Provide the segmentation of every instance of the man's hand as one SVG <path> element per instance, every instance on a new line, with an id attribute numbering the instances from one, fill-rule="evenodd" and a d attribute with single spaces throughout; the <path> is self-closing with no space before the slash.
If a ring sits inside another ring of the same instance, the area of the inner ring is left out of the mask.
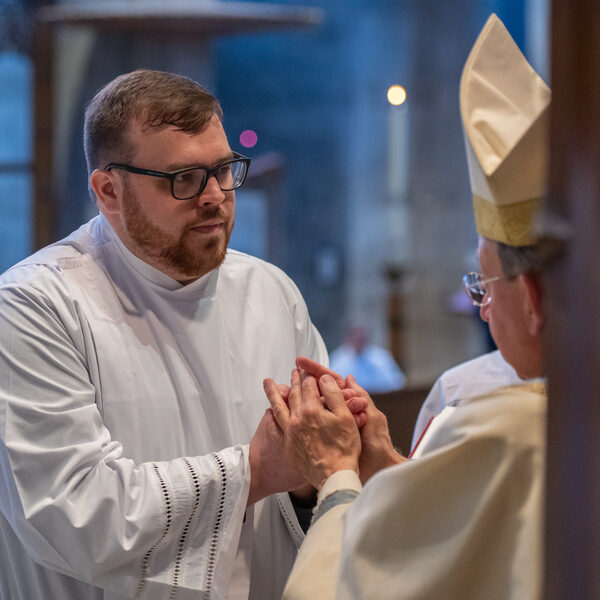
<path id="1" fill-rule="evenodd" d="M 408 460 L 398 452 L 394 448 L 390 435 L 386 416 L 377 408 L 368 393 L 357 384 L 353 376 L 349 375 L 346 379 L 346 385 L 353 390 L 367 402 L 366 415 L 366 422 L 361 431 L 362 450 L 359 461 L 361 482 L 365 484 L 368 479 L 378 471 L 386 467 L 401 463 Z"/>
<path id="2" fill-rule="evenodd" d="M 366 421 L 366 413 L 367 403 L 363 396 L 357 393 L 355 389 L 346 385 L 344 378 L 334 371 L 310 359 L 303 357 L 298 357 L 296 363 L 301 373 L 305 372 L 315 378 L 318 382 L 323 375 L 328 375 L 333 378 L 342 392 L 347 406 L 355 418 L 356 423 L 359 428 L 363 427 Z"/>
<path id="3" fill-rule="evenodd" d="M 293 370 L 292 379 L 288 402 L 283 399 L 274 381 L 268 378 L 264 382 L 264 388 L 271 405 L 275 418 L 283 433 L 285 454 L 295 465 L 309 483 L 319 489 L 330 475 L 339 470 L 350 469 L 358 472 L 358 458 L 361 448 L 360 435 L 353 417 L 336 382 L 331 376 L 325 375 L 317 382 L 314 378 L 306 374 L 301 377 L 299 371 Z M 325 404 L 321 399 L 322 392 Z"/>
<path id="4" fill-rule="evenodd" d="M 251 475 L 250 489 L 247 504 L 248 506 L 273 493 L 295 490 L 306 484 L 306 480 L 298 472 L 290 461 L 286 459 L 283 446 L 284 440 L 283 434 L 275 419 L 271 409 L 266 410 L 249 445 L 249 459 Z"/>
<path id="5" fill-rule="evenodd" d="M 334 377 L 337 384 L 346 390 L 350 389 L 354 391 L 357 404 L 360 398 L 365 406 L 365 422 L 360 431 L 361 435 L 362 450 L 359 462 L 360 470 L 360 477 L 363 484 L 375 473 L 385 467 L 404 462 L 406 459 L 394 449 L 391 439 L 385 415 L 378 410 L 367 392 L 357 384 L 353 376 L 349 375 L 345 380 L 339 375 L 308 358 L 298 357 L 296 362 L 297 366 L 307 373 L 315 377 L 319 377 L 326 373 Z"/>

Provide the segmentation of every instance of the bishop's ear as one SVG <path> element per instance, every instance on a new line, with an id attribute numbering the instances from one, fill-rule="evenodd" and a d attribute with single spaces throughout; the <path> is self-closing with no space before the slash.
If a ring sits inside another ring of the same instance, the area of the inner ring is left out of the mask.
<path id="1" fill-rule="evenodd" d="M 122 182 L 113 172 L 100 169 L 95 169 L 90 176 L 90 185 L 96 196 L 99 209 L 104 213 L 108 215 L 121 213 Z"/>
<path id="2" fill-rule="evenodd" d="M 524 274 L 520 276 L 523 285 L 525 289 L 527 306 L 528 324 L 529 333 L 532 335 L 538 335 L 541 331 L 543 320 L 543 295 L 541 279 L 539 275 L 531 273 L 532 274 Z"/>

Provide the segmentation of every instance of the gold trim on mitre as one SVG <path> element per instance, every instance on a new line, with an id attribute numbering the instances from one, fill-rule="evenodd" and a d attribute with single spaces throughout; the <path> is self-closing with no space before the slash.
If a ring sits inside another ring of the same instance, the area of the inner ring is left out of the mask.
<path id="1" fill-rule="evenodd" d="M 535 229 L 534 225 L 541 206 L 542 200 L 537 198 L 506 205 L 498 205 L 473 194 L 474 213 L 477 230 L 484 237 L 512 246 L 526 246 L 533 245 L 536 240 Z"/>
<path id="2" fill-rule="evenodd" d="M 535 222 L 546 191 L 548 166 L 548 125 L 550 90 L 529 64 L 499 18 L 493 14 L 486 23 L 467 59 L 461 78 L 460 93 L 460 104 L 477 228 L 479 235 L 514 246 L 529 245 L 535 243 Z"/>

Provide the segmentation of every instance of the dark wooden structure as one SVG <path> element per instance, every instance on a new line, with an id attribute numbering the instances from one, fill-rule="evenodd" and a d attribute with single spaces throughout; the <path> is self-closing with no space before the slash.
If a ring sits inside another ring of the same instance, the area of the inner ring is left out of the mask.
<path id="1" fill-rule="evenodd" d="M 413 387 L 385 393 L 371 394 L 376 407 L 386 415 L 390 432 L 394 446 L 405 456 L 409 455 L 413 431 L 419 411 L 430 389 L 430 385 L 425 387 Z"/>
<path id="2" fill-rule="evenodd" d="M 545 586 L 544 597 L 549 600 L 590 600 L 600 598 L 600 370 L 598 366 L 600 358 L 600 3 L 568 0 L 552 0 L 552 47 L 551 186 L 546 227 L 546 234 L 564 245 L 564 254 L 547 272 L 547 363 L 549 367 L 549 398 Z"/>

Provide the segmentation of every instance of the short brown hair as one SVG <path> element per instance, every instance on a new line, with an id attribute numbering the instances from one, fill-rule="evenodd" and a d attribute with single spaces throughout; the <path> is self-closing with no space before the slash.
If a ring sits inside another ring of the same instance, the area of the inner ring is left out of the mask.
<path id="1" fill-rule="evenodd" d="M 186 133 L 199 133 L 214 114 L 222 119 L 222 110 L 217 99 L 201 86 L 189 78 L 168 72 L 141 69 L 120 76 L 110 82 L 99 91 L 89 103 L 85 111 L 84 134 L 84 148 L 88 171 L 88 176 L 95 168 L 103 168 L 109 162 L 125 162 L 130 161 L 135 149 L 127 136 L 129 122 L 133 118 L 140 119 L 143 127 L 159 127 L 165 125 L 171 125 Z"/>

